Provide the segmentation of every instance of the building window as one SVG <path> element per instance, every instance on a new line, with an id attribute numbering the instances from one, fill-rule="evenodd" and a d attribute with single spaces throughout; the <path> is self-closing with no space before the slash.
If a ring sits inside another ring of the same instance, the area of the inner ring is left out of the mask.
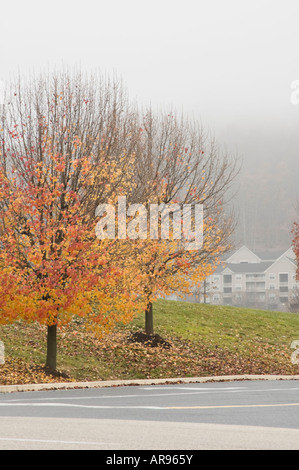
<path id="1" fill-rule="evenodd" d="M 288 286 L 280 286 L 280 292 L 284 293 L 287 292 L 288 292 Z"/>
<path id="2" fill-rule="evenodd" d="M 224 287 L 223 293 L 224 291 L 225 295 L 227 293 L 232 293 L 232 288 L 230 287 Z"/>
<path id="3" fill-rule="evenodd" d="M 276 279 L 276 275 L 273 273 L 271 274 L 269 274 L 269 279 L 271 280 L 275 280 Z"/>
<path id="4" fill-rule="evenodd" d="M 280 273 L 279 276 L 279 281 L 282 283 L 288 282 L 288 273 Z"/>
<path id="5" fill-rule="evenodd" d="M 232 275 L 223 275 L 223 282 L 226 284 L 231 284 L 232 282 Z"/>
<path id="6" fill-rule="evenodd" d="M 235 279 L 238 280 L 242 280 L 242 274 L 239 274 L 235 276 Z"/>

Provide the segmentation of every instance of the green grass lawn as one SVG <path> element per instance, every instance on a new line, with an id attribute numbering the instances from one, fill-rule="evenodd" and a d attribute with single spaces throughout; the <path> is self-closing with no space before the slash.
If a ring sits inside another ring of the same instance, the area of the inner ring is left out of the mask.
<path id="1" fill-rule="evenodd" d="M 46 375 L 42 367 L 45 361 L 46 341 L 46 329 L 36 324 L 27 325 L 20 323 L 0 327 L 0 338 L 5 344 L 6 365 L 0 365 L 0 384 L 70 380 L 95 380 L 203 376 L 237 374 L 299 374 L 299 365 L 292 364 L 291 359 L 292 350 L 290 346 L 293 340 L 299 340 L 299 315 L 239 308 L 160 300 L 154 304 L 154 318 L 155 332 L 170 343 L 171 348 L 153 347 L 140 343 L 133 343 L 128 341 L 129 334 L 144 329 L 144 320 L 143 315 L 125 327 L 119 326 L 112 334 L 99 339 L 90 333 L 86 333 L 80 322 L 73 321 L 70 326 L 59 329 L 58 338 L 58 370 L 68 375 L 59 378 Z"/>
<path id="2" fill-rule="evenodd" d="M 199 340 L 206 344 L 218 345 L 220 347 L 237 348 L 243 350 L 263 343 L 280 347 L 288 346 L 291 341 L 299 338 L 299 315 L 295 314 L 222 306 L 218 306 L 169 301 L 160 301 L 156 304 L 155 313 L 156 332 L 173 334 L 195 342 Z M 138 325 L 142 326 L 140 320 Z"/>

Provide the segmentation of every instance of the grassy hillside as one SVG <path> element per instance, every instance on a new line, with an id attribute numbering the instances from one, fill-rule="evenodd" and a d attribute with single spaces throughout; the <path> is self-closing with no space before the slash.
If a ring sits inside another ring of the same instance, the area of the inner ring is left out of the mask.
<path id="1" fill-rule="evenodd" d="M 117 329 L 110 335 L 100 340 L 86 333 L 80 322 L 74 321 L 69 327 L 60 329 L 58 337 L 58 368 L 61 373 L 58 377 L 47 375 L 43 367 L 45 361 L 46 329 L 35 324 L 27 325 L 20 323 L 7 326 L 0 326 L 0 340 L 4 341 L 6 363 L 0 366 L 0 384 L 29 383 L 36 382 L 121 379 L 202 376 L 236 374 L 299 374 L 299 365 L 291 364 L 291 342 L 299 339 L 299 315 L 220 306 L 215 306 L 160 300 L 154 306 L 155 333 L 165 340 L 167 344 L 154 347 L 148 344 L 133 341 L 132 334 L 141 331 L 144 325 L 143 317 L 137 319 L 131 324 Z"/>

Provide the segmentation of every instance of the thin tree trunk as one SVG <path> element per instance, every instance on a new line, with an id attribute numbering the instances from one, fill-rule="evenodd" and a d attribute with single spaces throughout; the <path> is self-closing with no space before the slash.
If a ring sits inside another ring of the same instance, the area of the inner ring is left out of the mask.
<path id="1" fill-rule="evenodd" d="M 152 302 L 149 301 L 146 307 L 145 314 L 145 330 L 147 334 L 152 334 L 154 333 L 153 316 L 153 311 Z"/>
<path id="2" fill-rule="evenodd" d="M 57 353 L 57 325 L 50 325 L 52 326 L 48 326 L 47 343 L 47 350 L 46 367 L 47 367 L 51 370 L 55 371 L 56 369 Z"/>

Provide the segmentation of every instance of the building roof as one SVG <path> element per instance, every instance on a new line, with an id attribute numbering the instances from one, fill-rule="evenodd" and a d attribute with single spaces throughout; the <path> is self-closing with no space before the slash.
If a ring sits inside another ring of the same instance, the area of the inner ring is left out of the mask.
<path id="1" fill-rule="evenodd" d="M 261 260 L 266 261 L 270 261 L 274 262 L 275 261 L 279 258 L 285 253 L 286 253 L 286 250 L 282 250 L 278 252 L 270 251 L 272 252 L 256 252 L 255 254 L 261 258 Z"/>
<path id="2" fill-rule="evenodd" d="M 222 266 L 218 266 L 217 271 L 216 269 L 215 273 L 222 273 L 225 269 L 229 269 L 232 273 L 263 273 L 274 263 L 272 262 L 262 262 L 258 263 L 228 263 Z"/>
<path id="3" fill-rule="evenodd" d="M 262 261 L 270 262 L 270 261 L 274 262 L 275 261 L 284 255 L 287 255 L 291 257 L 293 252 L 291 247 L 287 249 L 288 248 L 277 250 L 279 251 L 254 251 L 249 249 L 246 245 L 242 245 L 233 251 L 228 252 L 223 258 L 224 261 L 229 259 L 231 257 L 236 254 L 243 249 L 247 250 L 247 252 L 255 256 L 261 260 Z M 289 253 L 290 251 L 291 255 L 287 253 Z"/>
<path id="4" fill-rule="evenodd" d="M 275 264 L 280 260 L 284 258 L 296 266 L 295 256 L 292 248 L 290 248 L 284 252 L 274 253 L 275 252 L 261 253 L 258 254 L 251 252 L 245 245 L 234 252 L 229 254 L 216 269 L 215 274 L 222 274 L 225 270 L 229 270 L 232 273 L 239 273 L 258 274 L 265 273 L 271 266 Z M 239 261 L 235 262 L 230 262 L 230 258 L 244 248 L 253 254 L 258 258 L 260 258 L 261 262 L 245 262 Z M 292 257 L 294 254 L 294 258 Z"/>

